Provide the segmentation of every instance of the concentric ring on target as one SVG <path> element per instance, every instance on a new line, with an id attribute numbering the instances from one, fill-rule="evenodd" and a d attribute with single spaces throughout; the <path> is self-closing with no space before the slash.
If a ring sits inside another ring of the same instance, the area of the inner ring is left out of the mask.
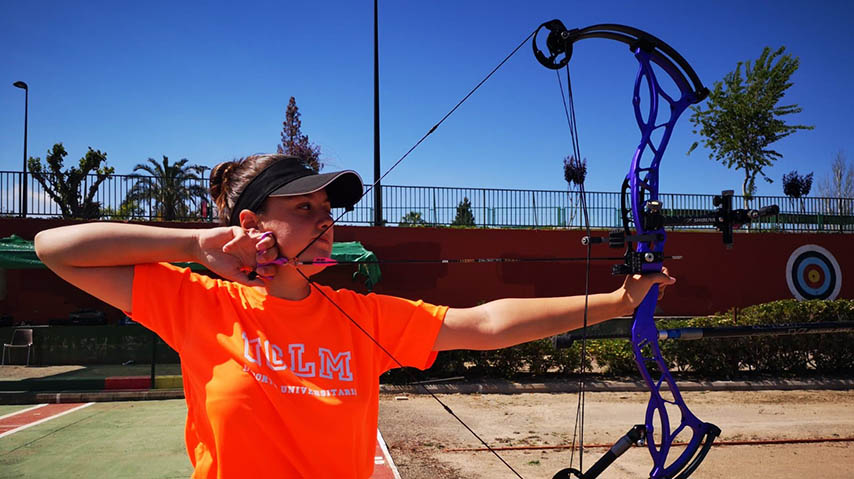
<path id="1" fill-rule="evenodd" d="M 820 299 L 827 299 L 832 300 L 836 298 L 841 290 L 842 280 L 841 268 L 835 257 L 826 249 L 817 245 L 805 245 L 796 249 L 789 257 L 786 267 L 786 280 L 791 293 L 799 300 Z"/>

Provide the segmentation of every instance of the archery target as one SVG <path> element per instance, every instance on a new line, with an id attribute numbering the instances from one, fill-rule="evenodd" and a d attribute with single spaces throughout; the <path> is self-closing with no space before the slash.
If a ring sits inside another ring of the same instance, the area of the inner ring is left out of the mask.
<path id="1" fill-rule="evenodd" d="M 832 300 L 836 298 L 840 292 L 842 281 L 841 269 L 835 257 L 826 249 L 816 245 L 805 245 L 796 249 L 789 257 L 786 268 L 786 277 L 789 289 L 793 296 L 800 300 L 819 299 L 827 299 Z"/>

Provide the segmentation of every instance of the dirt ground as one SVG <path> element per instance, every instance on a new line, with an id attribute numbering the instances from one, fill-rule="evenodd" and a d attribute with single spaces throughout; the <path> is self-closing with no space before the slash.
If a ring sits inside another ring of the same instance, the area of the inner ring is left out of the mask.
<path id="1" fill-rule="evenodd" d="M 826 391 L 687 392 L 682 395 L 696 417 L 716 424 L 723 432 L 718 442 L 796 439 L 854 438 L 854 391 Z M 427 395 L 382 395 L 380 405 L 380 428 L 402 477 L 408 479 L 517 477 L 490 452 L 453 452 L 448 449 L 480 447 L 478 441 L 435 401 Z M 571 444 L 577 403 L 576 394 L 538 394 L 438 395 L 442 400 L 491 446 L 556 446 Z M 819 477 L 825 479 L 854 478 L 854 441 L 763 445 L 721 445 L 713 447 L 706 459 L 691 477 L 696 479 L 737 478 L 742 479 Z M 643 422 L 648 396 L 644 393 L 595 392 L 586 394 L 584 437 L 585 445 L 615 443 L 632 425 Z M 525 478 L 550 478 L 556 471 L 569 466 L 570 450 L 534 450 L 500 451 L 501 456 Z M 648 477 L 652 463 L 647 447 L 637 447 L 629 450 L 601 475 L 602 479 Z M 584 452 L 584 469 L 589 468 L 608 448 L 587 448 Z M 669 457 L 675 457 L 681 449 L 674 449 Z"/>

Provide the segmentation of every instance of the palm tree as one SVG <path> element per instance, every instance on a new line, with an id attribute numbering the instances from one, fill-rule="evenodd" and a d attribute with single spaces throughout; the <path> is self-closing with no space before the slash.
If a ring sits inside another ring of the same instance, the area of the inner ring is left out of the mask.
<path id="1" fill-rule="evenodd" d="M 133 168 L 134 173 L 128 176 L 138 179 L 126 196 L 125 203 L 149 204 L 152 212 L 152 216 L 164 221 L 171 221 L 200 216 L 195 206 L 197 199 L 205 199 L 208 191 L 201 185 L 205 167 L 198 165 L 185 166 L 188 161 L 186 157 L 171 165 L 168 158 L 164 154 L 162 164 L 149 157 L 147 163 L 138 164 Z M 146 172 L 149 176 L 137 174 L 137 170 Z"/>

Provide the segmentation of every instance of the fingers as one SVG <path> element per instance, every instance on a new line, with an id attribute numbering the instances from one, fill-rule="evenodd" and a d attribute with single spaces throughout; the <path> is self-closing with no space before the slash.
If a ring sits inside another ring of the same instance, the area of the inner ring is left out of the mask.
<path id="1" fill-rule="evenodd" d="M 661 273 L 657 274 L 653 281 L 659 285 L 659 289 L 658 298 L 660 300 L 663 298 L 666 287 L 675 283 L 676 279 L 669 275 L 669 271 L 666 267 L 662 267 Z"/>
<path id="2" fill-rule="evenodd" d="M 232 238 L 228 241 L 222 246 L 222 252 L 228 254 L 233 254 L 238 251 L 239 251 L 241 242 L 246 239 L 247 235 L 245 231 L 241 228 L 236 226 L 234 227 L 230 227 Z"/>
<path id="3" fill-rule="evenodd" d="M 255 259 L 257 264 L 261 265 L 272 262 L 278 258 L 279 252 L 275 237 L 271 232 L 265 232 L 258 237 L 258 240 L 255 246 L 256 250 L 256 257 Z"/>
<path id="4" fill-rule="evenodd" d="M 668 269 L 663 266 L 661 272 L 654 277 L 654 281 L 659 284 L 663 287 L 674 284 L 676 281 L 675 277 L 670 276 Z"/>
<path id="5" fill-rule="evenodd" d="M 269 265 L 257 265 L 253 272 L 259 277 L 263 279 L 268 280 L 272 279 L 275 275 L 277 271 L 276 265 L 271 264 Z"/>
<path id="6" fill-rule="evenodd" d="M 279 250 L 274 235 L 270 232 L 265 232 L 259 236 L 256 246 L 256 271 L 259 276 L 266 280 L 272 279 L 275 275 L 277 271 L 276 265 L 272 263 L 279 257 Z"/>
<path id="7" fill-rule="evenodd" d="M 238 227 L 233 227 L 231 232 L 232 238 L 222 246 L 222 252 L 237 259 L 239 266 L 239 270 L 234 272 L 235 277 L 229 278 L 250 285 L 263 285 L 265 281 L 272 279 L 276 275 L 277 269 L 273 261 L 279 257 L 279 251 L 275 237 L 272 232 L 263 232 L 254 228 L 246 229 Z"/>
<path id="8" fill-rule="evenodd" d="M 255 268 L 251 275 L 251 280 L 257 278 L 267 281 L 273 279 L 277 271 L 277 266 L 273 263 L 279 256 L 279 251 L 275 236 L 271 231 L 263 232 L 251 229 L 250 234 L 256 240 L 255 247 Z"/>

